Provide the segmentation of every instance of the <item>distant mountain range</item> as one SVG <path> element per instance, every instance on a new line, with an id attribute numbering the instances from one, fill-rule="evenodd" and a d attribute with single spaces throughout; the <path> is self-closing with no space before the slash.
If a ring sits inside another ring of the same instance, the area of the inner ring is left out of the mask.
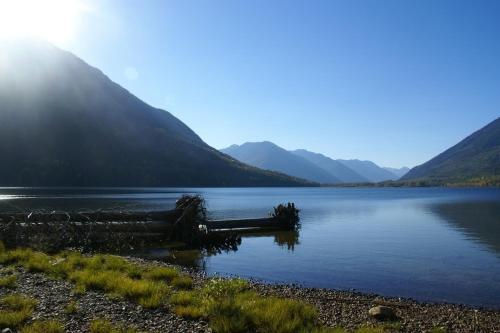
<path id="1" fill-rule="evenodd" d="M 398 180 L 406 168 L 393 170 L 380 167 L 371 161 L 349 160 L 335 160 L 324 155 L 312 152 L 302 149 L 292 151 L 288 151 L 268 141 L 262 142 L 248 142 L 241 145 L 233 145 L 220 151 L 231 156 L 240 161 L 263 169 L 281 172 L 289 175 L 306 179 L 324 184 L 355 183 L 379 182 L 390 180 Z"/>
<path id="2" fill-rule="evenodd" d="M 359 173 L 350 168 L 340 161 L 334 160 L 326 156 L 321 154 L 308 151 L 303 149 L 292 151 L 293 154 L 297 155 L 306 159 L 317 166 L 333 175 L 338 179 L 338 183 L 357 183 L 370 182 L 370 180 Z"/>
<path id="3" fill-rule="evenodd" d="M 403 177 L 403 176 L 411 169 L 407 167 L 397 168 L 384 167 L 384 169 L 394 174 L 399 178 Z"/>
<path id="4" fill-rule="evenodd" d="M 245 143 L 240 146 L 234 145 L 220 151 L 242 162 L 260 168 L 280 172 L 296 177 L 320 183 L 338 183 L 340 180 L 332 174 L 306 159 L 292 153 L 270 142 L 265 141 L 258 143 Z"/>
<path id="5" fill-rule="evenodd" d="M 276 172 L 261 170 L 238 161 L 209 146 L 193 131 L 169 112 L 151 107 L 108 78 L 99 70 L 90 66 L 74 55 L 41 41 L 0 41 L 0 157 L 0 186 L 291 186 L 314 185 L 310 182 Z"/>
<path id="6" fill-rule="evenodd" d="M 469 136 L 454 146 L 425 163 L 410 170 L 402 179 L 402 181 L 418 181 L 442 184 L 469 183 L 472 185 L 500 185 L 500 118 L 497 119 Z"/>

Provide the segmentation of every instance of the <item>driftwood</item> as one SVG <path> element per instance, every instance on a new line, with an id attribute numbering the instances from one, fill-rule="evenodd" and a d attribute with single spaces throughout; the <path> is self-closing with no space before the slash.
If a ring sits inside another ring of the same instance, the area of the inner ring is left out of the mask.
<path id="1" fill-rule="evenodd" d="M 43 244 L 53 249 L 58 249 L 70 247 L 79 247 L 85 249 L 98 249 L 103 247 L 118 248 L 130 248 L 146 244 L 150 242 L 181 241 L 192 247 L 203 248 L 218 251 L 220 246 L 234 250 L 241 240 L 237 233 L 243 230 L 293 230 L 298 228 L 298 211 L 293 204 L 276 206 L 271 216 L 267 218 L 231 220 L 208 220 L 204 200 L 199 196 L 192 196 L 184 195 L 177 201 L 175 209 L 164 211 L 142 212 L 116 211 L 74 212 L 40 211 L 25 213 L 0 213 L 0 240 L 9 245 L 16 246 Z"/>
<path id="2" fill-rule="evenodd" d="M 259 218 L 243 219 L 221 220 L 211 220 L 206 222 L 206 226 L 208 230 L 213 231 L 217 230 L 238 229 L 273 229 L 282 230 L 286 227 L 277 220 L 271 217 L 267 218 Z"/>

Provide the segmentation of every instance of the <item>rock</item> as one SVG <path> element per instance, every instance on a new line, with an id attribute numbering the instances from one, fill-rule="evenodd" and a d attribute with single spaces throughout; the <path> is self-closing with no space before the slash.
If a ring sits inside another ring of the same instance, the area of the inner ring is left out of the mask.
<path id="1" fill-rule="evenodd" d="M 385 306 L 374 306 L 376 307 L 372 307 L 369 311 L 369 315 L 374 318 L 381 321 L 386 320 L 390 320 L 398 318 L 395 312 L 392 308 Z"/>

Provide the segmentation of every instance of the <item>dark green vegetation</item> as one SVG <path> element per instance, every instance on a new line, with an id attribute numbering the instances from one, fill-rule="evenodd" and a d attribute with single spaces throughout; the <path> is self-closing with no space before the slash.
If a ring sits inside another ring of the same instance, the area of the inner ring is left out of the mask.
<path id="1" fill-rule="evenodd" d="M 483 128 L 479 130 L 444 152 L 425 163 L 410 170 L 402 179 L 403 183 L 419 183 L 437 185 L 478 186 L 500 186 L 500 117 Z"/>
<path id="2" fill-rule="evenodd" d="M 0 250 L 0 265 L 20 266 L 30 272 L 41 272 L 54 278 L 72 281 L 75 285 L 75 293 L 84 293 L 88 290 L 105 292 L 110 298 L 126 299 L 148 308 L 170 308 L 178 315 L 189 319 L 203 319 L 208 321 L 214 332 L 277 332 L 281 333 L 294 332 L 345 332 L 341 329 L 332 329 L 319 327 L 316 309 L 308 304 L 293 300 L 275 297 L 265 297 L 251 290 L 247 282 L 239 279 L 210 279 L 195 287 L 191 278 L 174 268 L 134 263 L 117 256 L 105 255 L 84 256 L 76 252 L 67 252 L 51 255 L 27 249 Z M 35 322 L 25 326 L 36 306 L 35 301 L 21 295 L 12 295 L 1 300 L 0 317 L 0 327 L 15 327 L 27 332 L 62 332 L 62 324 L 56 321 Z M 96 320 L 90 324 L 90 331 L 95 333 L 116 332 L 135 332 L 135 330 L 115 325 L 103 320 Z M 385 332 L 387 327 L 381 326 L 373 328 L 360 328 L 358 332 Z"/>
<path id="3" fill-rule="evenodd" d="M 169 112 L 151 107 L 112 81 L 100 71 L 73 55 L 41 41 L 5 41 L 0 44 L 0 128 L 0 154 L 5 157 L 0 165 L 0 186 L 297 186 L 311 184 L 282 174 L 262 170 L 243 164 L 209 146 L 189 128 Z"/>

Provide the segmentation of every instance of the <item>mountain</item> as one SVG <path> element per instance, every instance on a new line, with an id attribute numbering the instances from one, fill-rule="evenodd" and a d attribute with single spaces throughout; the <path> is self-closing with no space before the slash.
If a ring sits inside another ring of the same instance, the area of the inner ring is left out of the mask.
<path id="1" fill-rule="evenodd" d="M 395 175 L 394 181 L 395 180 L 399 179 L 402 177 L 410 170 L 408 167 L 396 168 L 386 167 L 384 167 L 382 168 L 390 172 Z"/>
<path id="2" fill-rule="evenodd" d="M 390 180 L 394 180 L 398 178 L 395 174 L 377 165 L 373 162 L 369 161 L 363 161 L 355 159 L 349 160 L 344 160 L 340 159 L 336 161 L 341 163 L 355 172 L 367 179 L 371 182 L 380 182 Z"/>
<path id="3" fill-rule="evenodd" d="M 264 169 L 276 171 L 284 173 L 293 176 L 321 183 L 339 183 L 340 180 L 325 170 L 304 158 L 282 148 L 270 142 L 265 141 L 263 142 L 248 142 L 241 145 L 233 145 L 220 151 L 244 163 L 249 164 Z"/>
<path id="4" fill-rule="evenodd" d="M 346 166 L 342 163 L 319 153 L 310 152 L 304 149 L 299 149 L 291 152 L 297 155 L 306 159 L 317 166 L 325 170 L 337 178 L 338 178 L 341 183 L 358 183 L 369 182 L 369 180 Z"/>
<path id="5" fill-rule="evenodd" d="M 432 181 L 450 183 L 468 182 L 477 178 L 496 179 L 500 178 L 500 118 L 498 118 L 466 138 L 454 146 L 425 163 L 410 170 L 401 180 L 415 180 Z"/>
<path id="6" fill-rule="evenodd" d="M 286 186 L 311 185 L 311 183 L 281 174 L 262 170 L 243 164 L 209 146 L 185 124 L 168 112 L 151 107 L 108 78 L 99 70 L 90 66 L 73 54 L 61 50 L 43 41 L 0 41 L 0 157 L 0 186 Z"/>

